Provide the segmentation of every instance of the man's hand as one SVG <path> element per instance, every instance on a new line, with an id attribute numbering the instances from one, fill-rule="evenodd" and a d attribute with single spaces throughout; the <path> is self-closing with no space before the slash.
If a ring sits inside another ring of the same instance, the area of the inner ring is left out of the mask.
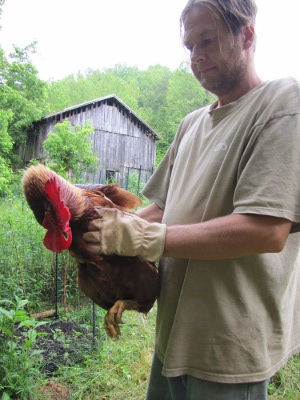
<path id="1" fill-rule="evenodd" d="M 166 225 L 158 223 L 150 223 L 140 218 L 133 213 L 123 212 L 117 209 L 100 207 L 95 207 L 95 211 L 96 217 L 88 225 L 88 232 L 83 234 L 83 238 L 87 243 L 87 250 L 98 255 L 104 254 L 109 255 L 115 254 L 121 256 L 140 256 L 142 259 L 154 262 L 158 260 L 162 255 L 164 250 L 166 231 Z"/>

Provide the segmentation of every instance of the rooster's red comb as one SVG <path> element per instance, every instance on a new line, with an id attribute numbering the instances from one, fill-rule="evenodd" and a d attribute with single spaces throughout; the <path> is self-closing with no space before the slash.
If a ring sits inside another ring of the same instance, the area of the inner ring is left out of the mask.
<path id="1" fill-rule="evenodd" d="M 71 215 L 68 208 L 62 200 L 60 192 L 60 187 L 58 186 L 56 177 L 53 177 L 46 182 L 45 187 L 46 195 L 48 199 L 51 203 L 55 214 L 57 219 L 57 223 L 58 227 L 63 231 L 61 232 L 66 232 L 69 226 L 69 222 Z"/>
<path id="2" fill-rule="evenodd" d="M 50 203 L 52 207 L 52 211 L 46 212 L 43 222 L 43 227 L 48 230 L 44 239 L 44 243 L 45 247 L 57 253 L 70 247 L 72 240 L 72 233 L 70 228 L 69 223 L 71 216 L 70 212 L 68 208 L 65 204 L 61 197 L 60 188 L 58 185 L 56 177 L 52 177 L 46 182 L 45 187 L 46 196 Z"/>

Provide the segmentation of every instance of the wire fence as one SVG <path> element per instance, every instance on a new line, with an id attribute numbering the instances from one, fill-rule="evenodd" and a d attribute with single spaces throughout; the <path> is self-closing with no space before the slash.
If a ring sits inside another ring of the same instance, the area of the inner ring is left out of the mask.
<path id="1" fill-rule="evenodd" d="M 146 184 L 150 178 L 154 171 L 153 166 L 150 170 L 148 169 L 144 169 L 141 164 L 138 169 L 127 168 L 123 168 L 121 172 L 117 171 L 105 170 L 96 170 L 92 172 L 82 171 L 76 175 L 76 182 L 80 183 L 99 184 L 117 183 L 124 189 L 128 190 L 138 195 L 139 195 Z"/>

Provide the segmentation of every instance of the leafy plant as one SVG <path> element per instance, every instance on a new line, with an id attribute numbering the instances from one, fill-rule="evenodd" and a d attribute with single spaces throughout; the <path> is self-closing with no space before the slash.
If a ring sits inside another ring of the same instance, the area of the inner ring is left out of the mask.
<path id="1" fill-rule="evenodd" d="M 10 163 L 8 157 L 13 146 L 13 142 L 8 132 L 8 124 L 12 116 L 11 112 L 8 112 L 0 109 L 0 197 L 9 192 L 9 185 L 12 180 L 12 171 L 10 167 Z"/>
<path id="2" fill-rule="evenodd" d="M 37 332 L 36 328 L 45 322 L 37 322 L 28 316 L 24 309 L 28 300 L 22 300 L 16 296 L 15 303 L 4 299 L 0 304 L 6 305 L 6 308 L 0 306 L 0 322 L 1 342 L 0 375 L 0 394 L 2 391 L 2 398 L 13 398 L 16 396 L 24 399 L 29 398 L 32 388 L 36 383 L 38 372 L 35 368 L 41 354 L 41 350 L 36 350 L 32 347 L 36 342 L 37 336 L 44 334 L 41 332 Z"/>
<path id="3" fill-rule="evenodd" d="M 90 135 L 94 134 L 94 128 L 89 120 L 84 126 L 76 125 L 72 131 L 70 120 L 66 120 L 62 123 L 55 124 L 54 132 L 48 134 L 48 138 L 43 143 L 44 149 L 48 151 L 50 160 L 50 166 L 59 173 L 70 178 L 74 177 L 81 169 L 93 167 L 97 162 L 98 158 L 93 155 L 92 143 L 89 139 Z"/>
<path id="4" fill-rule="evenodd" d="M 30 55 L 35 52 L 36 43 L 34 42 L 23 48 L 14 47 L 14 50 L 8 57 L 0 47 L 0 110 L 10 113 L 10 122 L 8 126 L 8 132 L 13 142 L 14 146 L 9 155 L 10 161 L 14 164 L 18 164 L 18 150 L 25 142 L 27 131 L 33 128 L 33 122 L 41 119 L 48 109 L 46 102 L 48 85 L 37 77 L 38 71 L 33 65 L 30 60 Z"/>

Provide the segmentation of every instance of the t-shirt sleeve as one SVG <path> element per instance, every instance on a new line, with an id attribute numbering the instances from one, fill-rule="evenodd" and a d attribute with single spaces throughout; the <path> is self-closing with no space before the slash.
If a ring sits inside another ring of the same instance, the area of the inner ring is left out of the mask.
<path id="1" fill-rule="evenodd" d="M 293 222 L 292 232 L 300 231 L 300 113 L 275 118 L 265 123 L 254 128 L 254 132 L 246 147 L 240 162 L 240 167 L 238 172 L 236 189 L 234 195 L 234 213 L 249 213 L 274 216 L 287 219 Z"/>

